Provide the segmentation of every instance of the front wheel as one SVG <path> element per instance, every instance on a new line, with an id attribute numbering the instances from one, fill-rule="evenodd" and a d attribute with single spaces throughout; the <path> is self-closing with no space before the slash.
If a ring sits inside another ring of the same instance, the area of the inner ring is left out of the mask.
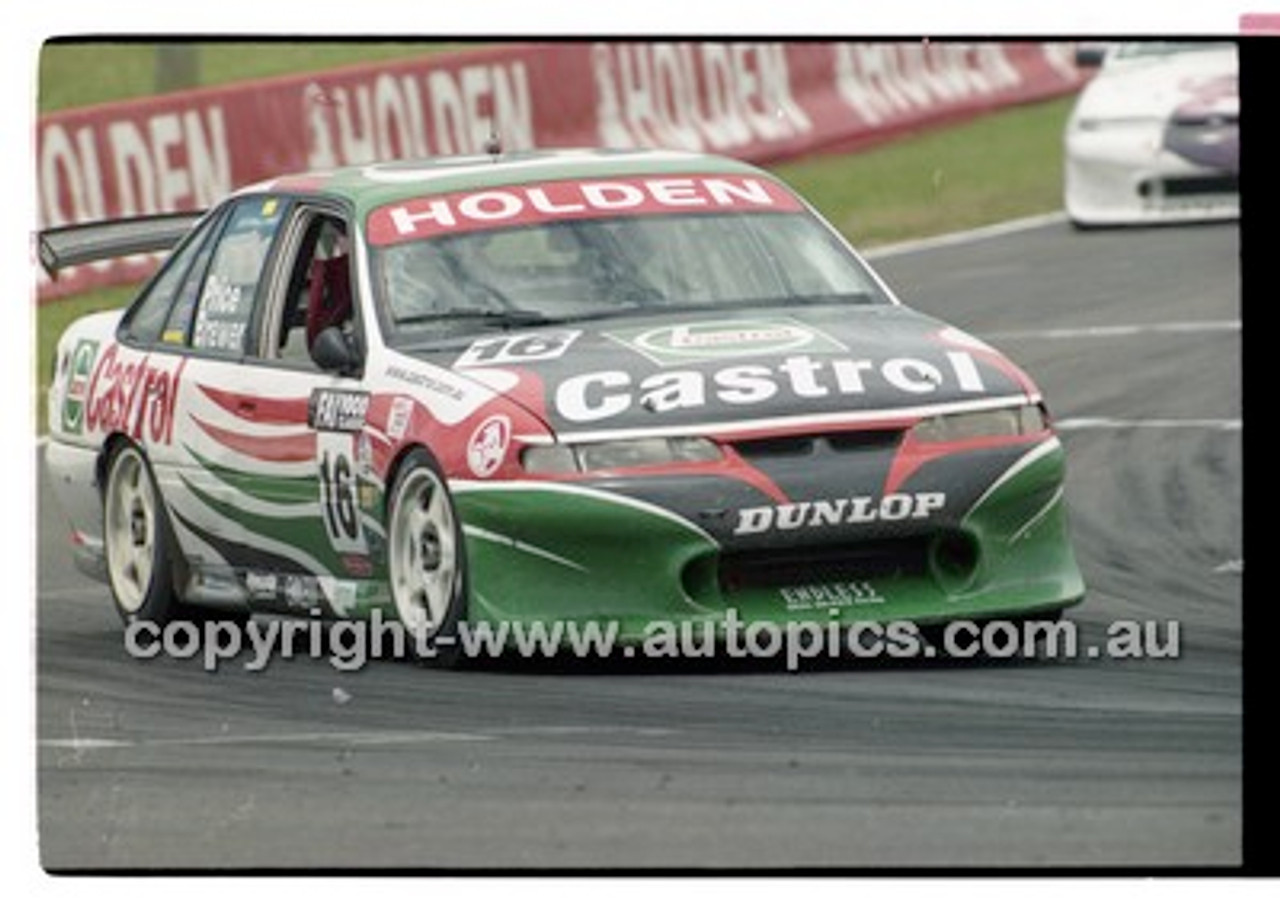
<path id="1" fill-rule="evenodd" d="M 104 549 L 109 582 L 117 611 L 126 622 L 134 618 L 162 623 L 171 619 L 174 605 L 172 557 L 168 524 L 163 502 L 144 456 L 135 445 L 125 444 L 112 451 L 108 462 L 104 495 Z"/>
<path id="2" fill-rule="evenodd" d="M 466 618 L 467 597 L 465 549 L 460 521 L 443 475 L 435 461 L 424 450 L 416 450 L 403 461 L 390 492 L 387 541 L 389 585 L 396 613 L 425 661 L 447 666 L 458 663 L 460 655 L 457 643 L 458 624 Z"/>

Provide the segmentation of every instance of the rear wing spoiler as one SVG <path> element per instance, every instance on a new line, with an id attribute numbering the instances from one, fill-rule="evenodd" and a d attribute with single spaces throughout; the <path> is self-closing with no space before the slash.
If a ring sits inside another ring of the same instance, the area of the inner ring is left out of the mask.
<path id="1" fill-rule="evenodd" d="M 56 278 L 60 269 L 90 262 L 172 249 L 188 234 L 205 213 L 200 211 L 115 219 L 40 230 L 37 235 L 39 259 L 51 278 Z"/>

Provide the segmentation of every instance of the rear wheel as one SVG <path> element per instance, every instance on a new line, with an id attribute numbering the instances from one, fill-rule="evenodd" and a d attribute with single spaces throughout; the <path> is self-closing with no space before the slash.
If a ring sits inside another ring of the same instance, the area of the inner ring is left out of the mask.
<path id="1" fill-rule="evenodd" d="M 117 611 L 126 622 L 134 618 L 162 623 L 171 619 L 175 604 L 174 600 L 171 537 L 164 505 L 144 455 L 133 444 L 124 444 L 114 450 L 108 459 L 104 497 L 104 550 L 109 582 Z"/>
<path id="2" fill-rule="evenodd" d="M 443 475 L 435 461 L 424 450 L 415 450 L 402 462 L 390 494 L 388 521 L 388 577 L 395 611 L 424 660 L 443 665 L 456 665 L 460 656 L 457 640 L 458 625 L 467 616 L 466 557 L 460 521 Z"/>

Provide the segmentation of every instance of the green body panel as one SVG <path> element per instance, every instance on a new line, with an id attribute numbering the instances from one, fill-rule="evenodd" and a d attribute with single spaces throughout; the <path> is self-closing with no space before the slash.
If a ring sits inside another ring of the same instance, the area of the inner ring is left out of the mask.
<path id="1" fill-rule="evenodd" d="M 210 473 L 224 485 L 234 489 L 254 499 L 286 505 L 313 504 L 317 502 L 319 490 L 317 475 L 288 476 L 253 474 L 222 465 L 206 458 L 196 451 L 187 446 L 188 452 L 204 470 Z"/>
<path id="2" fill-rule="evenodd" d="M 257 536 L 298 549 L 321 567 L 311 573 L 317 577 L 330 577 L 347 583 L 357 592 L 356 614 L 367 613 L 373 608 L 385 605 L 389 593 L 385 585 L 385 544 L 382 488 L 378 482 L 362 476 L 357 478 L 356 492 L 359 496 L 357 508 L 364 540 L 368 571 L 357 577 L 352 576 L 342 555 L 335 550 L 325 529 L 315 476 L 279 477 L 242 472 L 217 464 L 190 450 L 221 493 L 196 483 L 191 476 L 181 475 L 182 486 L 203 504 L 208 512 L 238 524 Z M 268 506 L 274 504 L 288 514 L 277 516 L 251 510 L 238 504 L 236 495 L 244 495 Z M 311 504 L 311 511 L 299 516 L 298 510 Z"/>
<path id="3" fill-rule="evenodd" d="M 716 614 L 716 606 L 700 607 L 680 588 L 686 564 L 714 555 L 718 548 L 708 537 L 668 516 L 583 489 L 579 492 L 496 487 L 458 493 L 455 499 L 466 529 L 471 591 L 471 621 L 585 619 L 625 621 L 629 630 L 650 620 Z"/>
<path id="4" fill-rule="evenodd" d="M 257 513 L 223 499 L 197 485 L 188 478 L 183 478 L 184 485 L 191 494 L 198 498 L 217 515 L 235 522 L 257 535 L 297 548 L 318 562 L 328 570 L 334 570 L 338 563 L 337 556 L 329 542 L 317 506 L 314 515 L 278 517 Z"/>

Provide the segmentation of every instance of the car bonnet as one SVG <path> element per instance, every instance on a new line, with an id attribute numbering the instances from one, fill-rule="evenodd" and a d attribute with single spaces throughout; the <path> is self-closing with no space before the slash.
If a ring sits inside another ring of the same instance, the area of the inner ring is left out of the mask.
<path id="1" fill-rule="evenodd" d="M 664 313 L 497 332 L 449 345 L 440 344 L 406 353 L 504 395 L 544 421 L 560 440 L 578 440 L 690 432 L 904 420 L 945 410 L 963 410 L 1026 402 L 1039 396 L 1029 378 L 1002 354 L 973 337 L 905 307 L 887 304 Z"/>

